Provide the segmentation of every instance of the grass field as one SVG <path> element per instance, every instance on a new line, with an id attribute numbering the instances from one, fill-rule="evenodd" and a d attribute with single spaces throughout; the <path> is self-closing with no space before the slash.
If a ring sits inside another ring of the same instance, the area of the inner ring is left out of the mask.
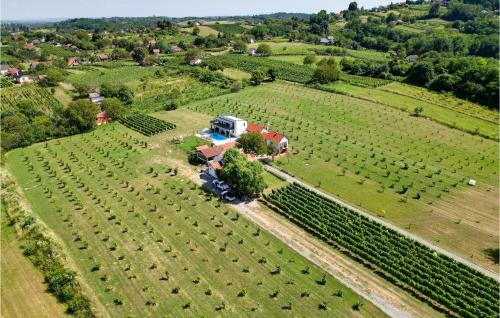
<path id="1" fill-rule="evenodd" d="M 471 102 L 458 98 L 452 95 L 446 95 L 430 91 L 425 88 L 405 84 L 397 82 L 393 82 L 389 84 L 379 88 L 379 90 L 388 91 L 407 96 L 430 103 L 444 107 L 450 108 L 471 116 L 483 119 L 493 123 L 497 123 L 499 119 L 499 112 Z"/>
<path id="2" fill-rule="evenodd" d="M 234 68 L 224 68 L 223 73 L 226 76 L 230 78 L 235 80 L 239 80 L 243 81 L 249 79 L 251 76 L 252 75 L 248 73 Z"/>
<path id="3" fill-rule="evenodd" d="M 288 136 L 292 149 L 290 154 L 274 163 L 300 178 L 417 234 L 493 270 L 499 270 L 483 253 L 483 249 L 496 247 L 498 243 L 498 185 L 498 146 L 493 141 L 452 129 L 424 118 L 413 117 L 395 108 L 347 96 L 324 92 L 282 82 L 245 90 L 239 93 L 190 104 L 189 109 L 214 115 L 224 113 L 238 116 L 262 125 L 270 124 L 270 128 Z M 470 187 L 466 184 L 470 177 L 479 181 L 477 187 Z"/>
<path id="4" fill-rule="evenodd" d="M 2 244 L 1 253 L 1 303 L 2 303 L 0 315 L 4 318 L 33 317 L 47 318 L 68 317 L 64 313 L 66 309 L 64 305 L 58 303 L 56 299 L 46 291 L 47 286 L 43 282 L 43 277 L 23 254 L 16 240 L 14 228 L 7 225 L 5 215 L 2 215 L 1 240 Z"/>
<path id="5" fill-rule="evenodd" d="M 406 89 L 406 85 L 398 83 L 391 83 L 389 89 L 384 89 L 385 85 L 375 89 L 342 83 L 332 83 L 324 86 L 337 92 L 347 94 L 354 97 L 361 98 L 403 110 L 410 113 L 417 107 L 423 107 L 422 116 L 428 117 L 438 122 L 469 132 L 477 132 L 492 139 L 498 138 L 498 124 L 495 122 L 476 117 L 477 111 L 485 113 L 492 117 L 495 113 L 475 104 L 469 103 L 469 105 L 459 108 L 438 100 L 438 103 L 431 101 L 433 96 L 432 93 L 427 93 L 423 90 L 413 89 L 413 87 Z M 422 98 L 419 99 L 402 94 L 408 91 L 413 91 L 413 95 L 416 97 L 419 91 Z M 460 109 L 465 109 L 467 113 L 461 111 Z"/>
<path id="6" fill-rule="evenodd" d="M 206 124 L 206 116 L 179 110 L 154 115 L 177 125 L 176 130 L 150 138 L 145 137 L 118 124 L 109 124 L 90 133 L 52 141 L 13 151 L 7 154 L 7 167 L 13 172 L 34 210 L 46 224 L 60 236 L 85 279 L 105 306 L 108 314 L 113 317 L 138 316 L 263 316 L 325 316 L 383 317 L 381 312 L 328 275 L 323 282 L 324 273 L 289 249 L 285 245 L 203 191 L 190 181 L 175 175 L 176 167 L 169 165 L 168 144 L 164 140 L 179 135 L 186 135 Z M 359 311 L 352 309 L 358 301 L 364 304 Z M 327 311 L 319 309 L 322 304 L 328 307 Z M 341 297 L 331 294 L 341 291 Z"/>
<path id="7" fill-rule="evenodd" d="M 78 69 L 70 72 L 72 73 L 67 77 L 66 81 L 72 84 L 86 84 L 98 88 L 104 83 L 114 83 L 118 82 L 123 83 L 134 89 L 139 87 L 141 83 L 141 78 L 151 77 L 159 67 L 148 67 L 128 66 L 113 68 L 96 67 L 92 66 Z"/>
<path id="8" fill-rule="evenodd" d="M 322 50 L 327 48 L 326 46 L 303 43 L 293 42 L 295 43 L 285 42 L 276 43 L 274 42 L 264 42 L 269 45 L 270 45 L 273 55 L 305 55 L 312 52 L 313 50 L 318 49 Z M 348 56 L 364 59 L 376 61 L 384 61 L 388 59 L 388 55 L 384 53 L 372 50 L 355 50 L 345 49 Z M 261 42 L 257 42 L 252 44 L 248 45 L 249 48 L 256 48 Z"/>
<path id="9" fill-rule="evenodd" d="M 205 25 L 201 25 L 203 26 L 198 26 L 199 30 L 200 28 L 200 32 L 199 35 L 201 36 L 216 35 L 220 32 L 214 29 L 209 26 Z"/>

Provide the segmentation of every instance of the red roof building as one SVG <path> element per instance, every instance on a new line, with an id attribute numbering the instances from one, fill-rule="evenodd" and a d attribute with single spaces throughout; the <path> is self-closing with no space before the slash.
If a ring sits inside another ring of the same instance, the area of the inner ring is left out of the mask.
<path id="1" fill-rule="evenodd" d="M 16 68 L 12 67 L 14 68 L 9 68 L 7 74 L 12 76 L 16 76 L 19 75 L 20 71 L 18 68 Z"/>
<path id="2" fill-rule="evenodd" d="M 248 123 L 247 132 L 252 132 L 265 133 L 268 131 L 263 127 L 252 123 Z"/>
<path id="3" fill-rule="evenodd" d="M 234 142 L 230 142 L 225 144 L 216 146 L 208 147 L 199 147 L 196 149 L 196 153 L 199 159 L 203 161 L 208 162 L 212 160 L 216 157 L 221 156 L 229 149 L 235 147 L 236 144 Z"/>
<path id="4" fill-rule="evenodd" d="M 96 124 L 99 125 L 105 124 L 112 121 L 112 118 L 106 111 L 102 110 L 98 112 L 96 116 Z"/>
<path id="5" fill-rule="evenodd" d="M 267 145 L 270 146 L 272 145 L 275 149 L 277 154 L 280 154 L 286 152 L 288 148 L 288 140 L 285 136 L 272 131 L 271 132 L 267 132 L 262 134 L 262 136 Z"/>

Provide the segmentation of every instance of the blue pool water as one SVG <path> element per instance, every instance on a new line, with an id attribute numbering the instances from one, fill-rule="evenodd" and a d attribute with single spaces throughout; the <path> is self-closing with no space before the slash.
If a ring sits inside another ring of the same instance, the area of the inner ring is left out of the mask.
<path id="1" fill-rule="evenodd" d="M 212 140 L 217 141 L 224 141 L 228 139 L 228 138 L 219 134 L 215 133 L 211 133 L 210 135 L 209 133 L 209 136 Z"/>

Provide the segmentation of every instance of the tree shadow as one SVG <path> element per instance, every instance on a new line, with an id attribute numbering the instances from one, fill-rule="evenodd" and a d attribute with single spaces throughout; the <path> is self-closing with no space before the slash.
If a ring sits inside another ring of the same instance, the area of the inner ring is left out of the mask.
<path id="1" fill-rule="evenodd" d="M 500 254 L 499 248 L 493 249 L 495 248 L 486 248 L 488 249 L 484 249 L 483 251 L 488 258 L 496 264 L 499 264 Z"/>

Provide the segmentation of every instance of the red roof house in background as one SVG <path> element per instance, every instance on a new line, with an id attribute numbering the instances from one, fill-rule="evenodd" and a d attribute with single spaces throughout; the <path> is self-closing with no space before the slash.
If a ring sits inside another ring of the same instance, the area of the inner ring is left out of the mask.
<path id="1" fill-rule="evenodd" d="M 99 125 L 105 124 L 112 121 L 112 118 L 106 111 L 102 110 L 96 114 L 96 124 Z"/>

